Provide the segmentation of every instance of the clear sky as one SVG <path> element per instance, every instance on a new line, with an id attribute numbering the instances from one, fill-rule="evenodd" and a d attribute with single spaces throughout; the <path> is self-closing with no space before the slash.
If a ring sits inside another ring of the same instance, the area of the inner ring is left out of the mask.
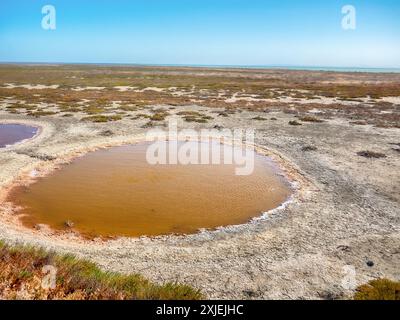
<path id="1" fill-rule="evenodd" d="M 224 65 L 331 66 L 356 67 L 400 67 L 400 0 L 394 0 L 233 0 L 43 0 L 0 0 L 0 62 L 73 62 L 106 63 L 175 64 Z M 43 5 L 52 4 L 56 9 L 56 30 L 44 30 L 41 25 L 43 15 L 41 12 Z M 356 30 L 342 30 L 342 7 L 349 4 L 356 7 Z"/>

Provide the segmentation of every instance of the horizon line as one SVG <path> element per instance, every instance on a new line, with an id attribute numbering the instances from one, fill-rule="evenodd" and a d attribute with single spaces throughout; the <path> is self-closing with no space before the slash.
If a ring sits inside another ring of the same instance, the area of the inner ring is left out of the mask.
<path id="1" fill-rule="evenodd" d="M 284 64 L 280 65 L 259 65 L 257 64 L 251 65 L 232 64 L 234 65 L 224 64 L 171 64 L 149 63 L 135 63 L 113 62 L 65 62 L 21 61 L 0 61 L 0 65 L 53 65 L 76 65 L 121 66 L 153 67 L 179 67 L 202 68 L 216 68 L 239 69 L 262 69 L 264 70 L 273 69 L 306 71 L 312 69 L 316 71 L 339 71 L 358 72 L 362 72 L 362 70 L 390 70 L 396 72 L 400 72 L 400 67 L 385 67 L 353 66 L 332 66 L 310 65 L 294 65 L 290 64 L 288 65 Z"/>

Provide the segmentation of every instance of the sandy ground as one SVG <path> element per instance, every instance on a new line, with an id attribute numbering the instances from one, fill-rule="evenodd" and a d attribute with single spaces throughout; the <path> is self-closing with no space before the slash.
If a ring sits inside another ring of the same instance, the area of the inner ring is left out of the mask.
<path id="1" fill-rule="evenodd" d="M 36 90 L 51 89 L 55 89 L 59 88 L 59 85 L 50 85 L 50 86 L 39 84 L 33 85 L 35 84 L 18 85 L 11 83 L 6 83 L 4 87 L 1 88 L 5 88 L 9 89 L 20 88 L 24 88 L 30 90 Z"/>
<path id="2" fill-rule="evenodd" d="M 133 142 L 143 138 L 146 130 L 139 127 L 145 122 L 126 120 L 104 124 L 80 122 L 72 118 L 48 117 L 35 121 L 23 116 L 11 115 L 0 111 L 0 122 L 24 122 L 41 126 L 41 133 L 36 138 L 0 151 L 0 238 L 12 243 L 23 243 L 75 254 L 94 261 L 106 270 L 140 273 L 156 282 L 175 281 L 189 284 L 201 290 L 208 298 L 259 299 L 307 299 L 344 298 L 352 293 L 351 288 L 374 278 L 383 277 L 400 280 L 400 157 L 392 144 L 400 142 L 400 129 L 381 129 L 370 126 L 352 126 L 346 120 L 336 119 L 321 123 L 305 123 L 301 126 L 289 126 L 288 121 L 294 119 L 292 115 L 281 113 L 269 113 L 269 117 L 277 117 L 277 121 L 252 121 L 256 115 L 266 116 L 255 112 L 244 112 L 215 120 L 203 126 L 210 127 L 217 125 L 227 128 L 242 127 L 255 127 L 257 131 L 256 143 L 285 168 L 289 176 L 300 184 L 294 199 L 285 207 L 270 213 L 267 217 L 242 226 L 187 236 L 131 239 L 125 238 L 103 241 L 99 239 L 85 240 L 70 234 L 54 234 L 46 228 L 35 230 L 26 229 L 17 222 L 10 204 L 4 202 L 4 196 L 12 184 L 37 175 L 45 174 L 69 159 L 99 147 Z M 381 159 L 366 159 L 355 154 L 363 149 L 385 153 L 388 157 Z M 317 147 L 316 151 L 304 152 L 302 148 L 311 145 Z M 345 272 L 354 267 L 354 284 L 350 274 Z M 110 129 L 114 135 L 106 136 L 101 133 Z M 366 264 L 373 261 L 372 268 Z M 350 280 L 350 287 L 344 286 Z"/>

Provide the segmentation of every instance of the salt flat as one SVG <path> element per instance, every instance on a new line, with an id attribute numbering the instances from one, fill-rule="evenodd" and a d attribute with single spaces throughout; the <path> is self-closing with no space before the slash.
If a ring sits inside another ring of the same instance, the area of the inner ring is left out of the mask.
<path id="1" fill-rule="evenodd" d="M 400 279 L 400 164 L 399 155 L 400 131 L 399 127 L 400 107 L 396 100 L 386 98 L 399 96 L 400 75 L 391 74 L 351 74 L 273 70 L 225 70 L 162 68 L 101 69 L 98 78 L 87 77 L 99 69 L 81 68 L 76 79 L 65 78 L 76 66 L 68 66 L 58 69 L 59 77 L 40 84 L 48 86 L 59 85 L 58 89 L 4 88 L 5 83 L 34 85 L 35 71 L 46 74 L 46 68 L 34 71 L 26 67 L 0 66 L 0 122 L 25 123 L 42 127 L 41 134 L 34 139 L 0 151 L 0 188 L 2 199 L 0 237 L 11 243 L 24 243 L 76 254 L 96 262 L 104 269 L 129 273 L 137 272 L 157 282 L 174 281 L 186 283 L 200 289 L 210 298 L 254 298 L 258 299 L 347 297 L 353 290 L 342 286 L 348 266 L 355 267 L 357 285 L 374 278 Z M 186 236 L 171 236 L 152 238 L 85 239 L 70 231 L 56 232 L 44 226 L 32 230 L 21 225 L 4 198 L 11 185 L 48 173 L 77 156 L 102 147 L 121 145 L 142 140 L 149 128 L 161 126 L 170 118 L 176 119 L 182 128 L 216 128 L 254 127 L 257 133 L 255 142 L 261 151 L 272 157 L 298 185 L 293 201 L 263 218 L 240 226 Z M 265 101 L 225 101 L 239 91 L 256 99 L 273 99 Z M 372 151 L 386 155 L 381 158 L 367 158 L 357 155 L 361 151 Z M 331 103 L 315 103 L 314 96 L 337 99 Z M 73 88 L 87 86 L 105 89 L 74 91 Z M 139 90 L 118 91 L 115 86 L 135 87 Z M 174 90 L 152 91 L 143 88 L 170 88 Z M 103 80 L 101 72 L 115 75 Z M 291 101 L 280 101 L 284 97 L 293 97 Z M 289 121 L 296 121 L 302 125 L 290 125 Z M 45 103 L 53 103 L 50 110 Z"/>

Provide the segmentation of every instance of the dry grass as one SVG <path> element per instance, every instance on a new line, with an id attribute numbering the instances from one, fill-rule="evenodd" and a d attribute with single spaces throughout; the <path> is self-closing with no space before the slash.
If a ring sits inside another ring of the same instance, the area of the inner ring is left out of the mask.
<path id="1" fill-rule="evenodd" d="M 177 300 L 202 298 L 200 292 L 188 286 L 171 283 L 163 285 L 156 285 L 139 275 L 123 275 L 115 273 L 103 272 L 93 263 L 77 259 L 70 255 L 58 255 L 54 253 L 28 247 L 10 247 L 0 241 L 0 298 L 5 299 L 56 299 L 99 300 L 118 299 L 172 299 Z M 49 265 L 53 266 L 57 269 L 56 278 L 56 285 L 54 289 L 42 289 L 43 267 Z"/>
<path id="2" fill-rule="evenodd" d="M 357 291 L 353 298 L 356 300 L 400 300 L 400 282 L 396 281 L 392 281 L 387 279 L 380 279 L 371 281 L 367 284 L 361 286 L 357 288 Z"/>

